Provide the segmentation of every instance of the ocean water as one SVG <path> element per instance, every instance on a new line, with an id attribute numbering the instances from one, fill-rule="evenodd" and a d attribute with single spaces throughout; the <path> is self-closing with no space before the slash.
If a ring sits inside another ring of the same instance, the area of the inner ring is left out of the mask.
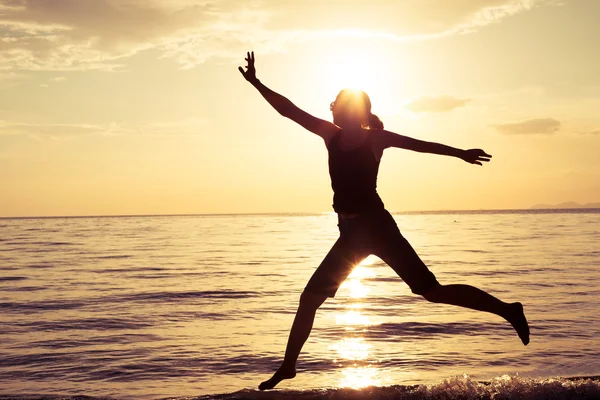
<path id="1" fill-rule="evenodd" d="M 441 283 L 466 283 L 480 287 L 503 300 L 523 302 L 531 328 L 531 343 L 524 347 L 510 326 L 494 315 L 428 302 L 415 294 L 380 260 L 371 256 L 358 266 L 333 299 L 328 300 L 317 313 L 314 329 L 299 359 L 297 378 L 282 382 L 276 391 L 258 393 L 256 386 L 271 375 L 280 363 L 301 290 L 337 237 L 336 216 L 331 213 L 308 215 L 251 215 L 100 217 L 0 219 L 0 399 L 71 398 L 79 395 L 125 399 L 189 398 L 194 399 L 327 399 L 564 398 L 599 399 L 600 389 L 600 210 L 546 210 L 542 211 L 464 212 L 393 214 L 401 230 Z"/>

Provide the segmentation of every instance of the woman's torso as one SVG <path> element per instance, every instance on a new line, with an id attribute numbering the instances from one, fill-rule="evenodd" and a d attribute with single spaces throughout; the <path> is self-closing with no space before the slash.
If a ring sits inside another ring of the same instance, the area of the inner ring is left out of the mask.
<path id="1" fill-rule="evenodd" d="M 333 208 L 338 213 L 363 213 L 383 209 L 384 205 L 376 190 L 377 176 L 381 156 L 377 157 L 373 147 L 373 134 L 367 131 L 363 141 L 357 140 L 357 144 L 351 143 L 347 146 L 342 140 L 343 131 L 340 130 L 330 141 L 327 146 L 329 155 L 329 172 L 334 193 Z"/>

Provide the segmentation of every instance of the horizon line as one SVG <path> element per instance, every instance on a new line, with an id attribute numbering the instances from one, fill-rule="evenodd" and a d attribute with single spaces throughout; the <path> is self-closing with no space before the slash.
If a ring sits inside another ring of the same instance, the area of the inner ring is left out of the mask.
<path id="1" fill-rule="evenodd" d="M 216 217 L 223 216 L 272 216 L 276 215 L 297 216 L 335 214 L 335 211 L 309 212 L 297 211 L 299 212 L 252 212 L 230 213 L 180 213 L 136 214 L 101 214 L 79 215 L 54 215 L 20 216 L 0 216 L 0 219 L 46 219 L 69 218 L 129 218 L 152 217 L 174 217 L 197 216 L 212 216 Z M 431 214 L 472 213 L 482 212 L 495 213 L 506 213 L 528 211 L 538 212 L 540 213 L 554 211 L 581 211 L 600 210 L 600 207 L 555 207 L 541 208 L 531 207 L 529 208 L 486 209 L 449 209 L 390 211 L 391 214 Z"/>

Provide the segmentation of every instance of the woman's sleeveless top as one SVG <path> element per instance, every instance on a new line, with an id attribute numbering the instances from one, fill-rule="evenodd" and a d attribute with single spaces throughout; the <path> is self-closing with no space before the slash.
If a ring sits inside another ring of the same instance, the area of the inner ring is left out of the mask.
<path id="1" fill-rule="evenodd" d="M 372 149 L 372 135 L 368 134 L 363 144 L 353 150 L 345 151 L 340 148 L 341 129 L 331 140 L 328 146 L 329 160 L 329 171 L 332 188 L 334 192 L 333 207 L 337 213 L 362 213 L 382 209 L 384 205 L 376 190 L 376 183 L 380 161 L 375 158 Z"/>

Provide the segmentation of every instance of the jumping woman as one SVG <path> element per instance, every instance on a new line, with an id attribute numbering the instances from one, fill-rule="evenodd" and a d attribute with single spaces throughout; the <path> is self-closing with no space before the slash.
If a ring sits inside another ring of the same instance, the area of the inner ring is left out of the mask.
<path id="1" fill-rule="evenodd" d="M 329 107 L 333 116 L 333 123 L 314 117 L 294 105 L 290 100 L 266 87 L 256 76 L 254 53 L 247 53 L 247 67 L 239 69 L 245 79 L 254 86 L 270 105 L 283 116 L 294 121 L 323 139 L 328 151 L 331 183 L 334 192 L 333 207 L 338 216 L 340 236 L 312 276 L 300 297 L 299 305 L 290 333 L 283 362 L 273 376 L 259 385 L 260 390 L 272 389 L 282 380 L 295 378 L 297 358 L 311 331 L 316 311 L 328 297 L 333 297 L 340 286 L 357 264 L 370 254 L 376 255 L 393 269 L 415 294 L 420 295 L 430 302 L 454 305 L 495 314 L 503 318 L 513 326 L 524 345 L 529 343 L 529 328 L 521 303 L 507 303 L 473 286 L 461 284 L 441 285 L 400 232 L 392 216 L 386 209 L 376 190 L 376 182 L 380 161 L 385 149 L 392 147 L 427 153 L 456 157 L 468 163 L 481 165 L 492 157 L 481 149 L 462 150 L 437 143 L 423 141 L 400 135 L 384 130 L 383 124 L 377 116 L 371 113 L 371 102 L 365 92 L 343 89 Z"/>

